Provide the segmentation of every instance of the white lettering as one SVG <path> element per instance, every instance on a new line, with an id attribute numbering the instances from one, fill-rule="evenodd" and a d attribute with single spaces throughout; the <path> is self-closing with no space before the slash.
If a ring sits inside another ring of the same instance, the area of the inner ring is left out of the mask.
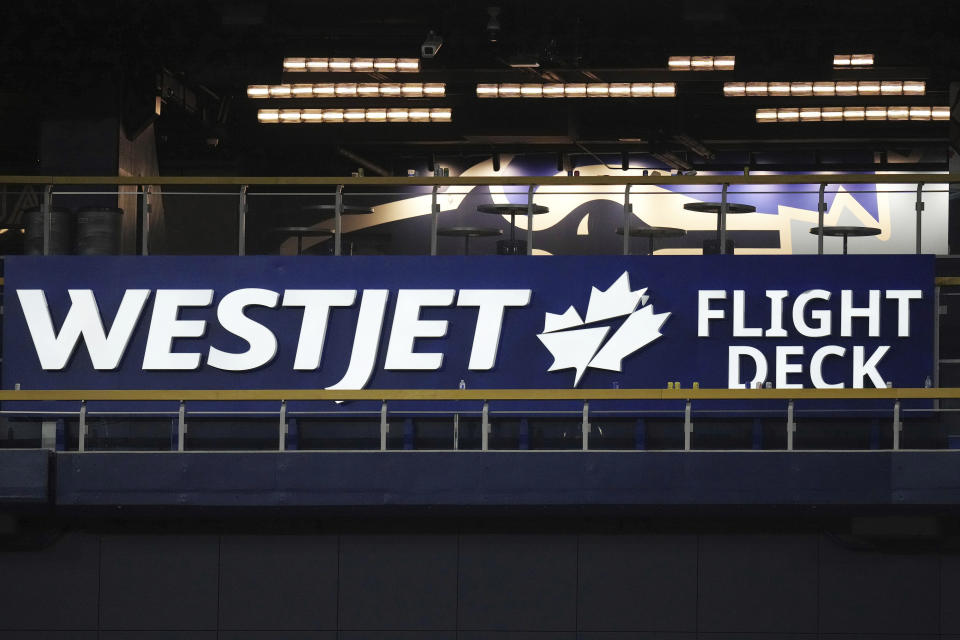
<path id="1" fill-rule="evenodd" d="M 762 383 L 767 377 L 767 364 L 766 359 L 762 353 L 758 349 L 748 346 L 730 346 L 728 360 L 728 388 L 733 389 L 739 389 L 748 388 L 740 380 L 740 358 L 744 356 L 751 358 L 754 362 L 755 370 L 755 374 L 752 380 L 749 384 L 749 388 L 755 387 L 758 383 Z"/>
<path id="2" fill-rule="evenodd" d="M 877 365 L 890 348 L 888 345 L 881 345 L 871 355 L 868 360 L 864 361 L 864 346 L 853 346 L 853 388 L 864 388 L 864 378 L 868 377 L 875 388 L 885 388 L 885 382 L 877 369 Z"/>
<path id="3" fill-rule="evenodd" d="M 813 355 L 810 366 L 810 375 L 814 388 L 845 388 L 845 383 L 841 382 L 834 384 L 827 383 L 823 377 L 822 368 L 824 359 L 829 356 L 842 357 L 846 354 L 846 348 L 834 345 L 830 345 L 819 348 Z"/>
<path id="4" fill-rule="evenodd" d="M 733 290 L 733 337 L 761 337 L 763 332 L 761 328 L 749 328 L 745 326 L 745 290 Z"/>
<path id="5" fill-rule="evenodd" d="M 230 371 L 246 371 L 265 365 L 273 359 L 277 351 L 277 339 L 271 330 L 246 316 L 243 311 L 248 306 L 276 307 L 279 297 L 278 292 L 257 288 L 249 288 L 234 290 L 222 298 L 218 306 L 217 313 L 218 320 L 223 328 L 249 343 L 249 348 L 241 353 L 229 353 L 213 347 L 209 349 L 207 364 L 218 369 Z"/>
<path id="6" fill-rule="evenodd" d="M 460 290 L 457 299 L 457 306 L 478 306 L 478 315 L 468 368 L 470 370 L 489 370 L 493 368 L 497 354 L 505 307 L 523 307 L 529 304 L 532 290 Z"/>
<path id="7" fill-rule="evenodd" d="M 709 320 L 714 319 L 720 319 L 724 318 L 724 311 L 710 309 L 710 300 L 725 300 L 728 293 L 724 290 L 700 290 L 698 293 L 698 337 L 709 337 Z"/>
<path id="8" fill-rule="evenodd" d="M 387 350 L 385 370 L 437 370 L 442 366 L 443 353 L 417 353 L 413 351 L 415 339 L 421 337 L 432 337 L 436 338 L 445 336 L 448 324 L 447 320 L 419 320 L 420 308 L 427 306 L 447 306 L 452 305 L 456 291 L 452 289 L 400 289 L 398 293 L 390 339 Z"/>
<path id="9" fill-rule="evenodd" d="M 868 336 L 878 338 L 880 330 L 880 290 L 870 290 L 868 306 L 860 308 L 853 307 L 852 290 L 844 289 L 841 293 L 841 337 L 852 337 L 852 317 L 865 317 L 868 321 Z"/>
<path id="10" fill-rule="evenodd" d="M 766 293 L 771 302 L 771 314 L 770 327 L 763 333 L 767 337 L 776 337 L 778 338 L 787 337 L 787 333 L 783 326 L 783 302 L 788 294 L 788 290 L 767 290 Z"/>
<path id="11" fill-rule="evenodd" d="M 802 388 L 804 384 L 792 383 L 788 383 L 788 375 L 792 373 L 803 373 L 803 364 L 793 364 L 788 362 L 788 357 L 793 356 L 802 356 L 805 349 L 801 346 L 776 346 L 775 357 L 776 378 L 775 387 L 779 389 Z"/>
<path id="12" fill-rule="evenodd" d="M 154 297 L 153 311 L 142 366 L 143 370 L 196 370 L 200 364 L 201 354 L 197 352 L 187 353 L 173 353 L 171 349 L 175 338 L 194 338 L 203 336 L 206 329 L 206 320 L 178 320 L 180 307 L 204 307 L 211 304 L 214 292 L 210 289 L 182 290 L 158 289 Z"/>
<path id="13" fill-rule="evenodd" d="M 917 300 L 922 299 L 922 292 L 919 290 L 886 290 L 886 299 L 896 299 L 898 303 L 898 337 L 910 337 L 910 323 L 909 304 L 910 300 Z"/>
<path id="14" fill-rule="evenodd" d="M 372 375 L 377 354 L 389 290 L 363 290 L 350 362 L 347 371 L 341 380 L 327 389 L 363 389 Z"/>
<path id="15" fill-rule="evenodd" d="M 807 324 L 805 317 L 806 306 L 810 300 L 815 299 L 830 301 L 831 292 L 821 289 L 807 290 L 796 297 L 793 307 L 793 322 L 798 332 L 805 337 L 824 337 L 830 335 L 831 327 L 831 313 L 829 309 L 814 309 L 810 315 L 812 319 L 818 322 L 817 326 L 812 327 Z"/>
<path id="16" fill-rule="evenodd" d="M 294 370 L 316 370 L 320 365 L 329 315 L 331 307 L 350 307 L 356 299 L 356 290 L 285 290 L 282 305 L 286 307 L 295 307 L 299 306 L 304 308 L 294 366 Z"/>

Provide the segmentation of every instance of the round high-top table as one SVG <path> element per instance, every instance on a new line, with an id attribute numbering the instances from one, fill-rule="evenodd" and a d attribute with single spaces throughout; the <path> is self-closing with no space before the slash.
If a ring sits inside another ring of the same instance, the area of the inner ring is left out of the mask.
<path id="1" fill-rule="evenodd" d="M 297 256 L 302 255 L 302 241 L 304 237 L 332 237 L 334 234 L 333 230 L 327 229 L 316 229 L 311 227 L 295 226 L 288 226 L 284 227 L 276 227 L 273 231 L 297 236 Z"/>
<path id="2" fill-rule="evenodd" d="M 473 237 L 493 237 L 502 235 L 502 230 L 498 228 L 463 226 L 455 226 L 451 227 L 442 227 L 437 230 L 437 234 L 441 236 L 452 237 L 464 237 L 464 255 L 469 255 L 469 240 Z"/>
<path id="3" fill-rule="evenodd" d="M 630 237 L 644 237 L 648 238 L 649 248 L 648 255 L 653 255 L 654 251 L 654 239 L 659 238 L 673 238 L 686 236 L 687 232 L 685 229 L 666 227 L 648 227 L 630 226 L 629 231 Z M 624 232 L 622 225 L 616 228 L 616 233 L 622 236 Z"/>
<path id="4" fill-rule="evenodd" d="M 477 211 L 481 213 L 496 215 L 510 215 L 510 227 L 509 240 L 506 246 L 509 247 L 508 252 L 519 253 L 519 246 L 515 236 L 515 219 L 517 215 L 524 216 L 530 212 L 527 204 L 482 204 L 477 207 Z M 533 215 L 544 214 L 549 212 L 549 207 L 534 204 L 532 210 Z"/>
<path id="5" fill-rule="evenodd" d="M 878 235 L 881 233 L 881 229 L 873 227 L 853 226 L 823 226 L 822 231 L 824 236 L 843 238 L 843 253 L 845 256 L 848 252 L 848 237 L 865 237 Z M 821 227 L 817 226 L 811 228 L 809 232 L 813 235 L 819 235 Z"/>
<path id="6" fill-rule="evenodd" d="M 686 210 L 704 213 L 711 213 L 717 215 L 717 241 L 719 250 L 722 251 L 724 247 L 720 247 L 720 237 L 722 218 L 721 214 L 722 203 L 718 202 L 694 202 L 684 204 L 683 207 Z M 751 213 L 756 211 L 756 207 L 752 205 L 738 203 L 726 202 L 726 214 L 742 214 Z"/>

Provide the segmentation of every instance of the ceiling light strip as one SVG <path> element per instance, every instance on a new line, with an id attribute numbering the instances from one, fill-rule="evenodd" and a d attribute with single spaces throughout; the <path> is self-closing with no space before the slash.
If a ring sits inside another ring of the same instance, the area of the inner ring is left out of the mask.
<path id="1" fill-rule="evenodd" d="M 761 123 L 784 122 L 824 122 L 877 121 L 945 121 L 950 119 L 950 108 L 946 106 L 845 106 L 841 107 L 791 107 L 756 110 L 756 121 Z"/>
<path id="2" fill-rule="evenodd" d="M 735 56 L 670 56 L 668 59 L 668 68 L 673 71 L 732 71 L 735 67 Z"/>
<path id="3" fill-rule="evenodd" d="M 247 87 L 247 97 L 254 99 L 279 98 L 340 98 L 423 97 L 445 97 L 445 83 L 334 83 L 298 84 L 264 85 L 251 85 Z"/>
<path id="4" fill-rule="evenodd" d="M 318 58 L 288 57 L 283 60 L 284 71 L 295 72 L 420 72 L 420 61 L 416 58 Z"/>
<path id="5" fill-rule="evenodd" d="M 619 98 L 676 97 L 676 83 L 581 83 L 519 84 L 514 83 L 480 84 L 476 85 L 476 95 L 480 98 Z"/>
<path id="6" fill-rule="evenodd" d="M 866 68 L 874 66 L 874 54 L 835 54 L 833 64 L 834 68 Z"/>
<path id="7" fill-rule="evenodd" d="M 926 81 L 916 80 L 893 81 L 889 80 L 879 81 L 873 80 L 845 81 L 803 82 L 724 82 L 723 90 L 726 97 L 794 97 L 813 96 L 820 97 L 882 95 L 926 95 Z"/>
<path id="8" fill-rule="evenodd" d="M 404 122 L 452 122 L 452 112 L 451 108 L 380 108 L 352 109 L 259 109 L 257 115 L 258 121 L 262 123 L 329 123 Z"/>

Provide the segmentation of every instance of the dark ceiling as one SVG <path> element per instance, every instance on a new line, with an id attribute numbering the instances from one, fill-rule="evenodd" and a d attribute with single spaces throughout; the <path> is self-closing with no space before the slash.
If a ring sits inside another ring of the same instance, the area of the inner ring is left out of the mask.
<path id="1" fill-rule="evenodd" d="M 150 122 L 158 90 L 165 100 L 155 121 L 163 173 L 339 174 L 357 165 L 339 151 L 361 155 L 392 173 L 410 164 L 410 158 L 488 156 L 494 152 L 543 152 L 557 155 L 667 152 L 697 168 L 817 169 L 859 152 L 863 159 L 832 168 L 877 168 L 889 154 L 923 154 L 915 168 L 944 169 L 957 122 L 883 122 L 804 124 L 756 124 L 754 114 L 757 107 L 863 104 L 949 105 L 951 81 L 960 80 L 960 3 L 947 0 L 916 3 L 712 0 L 660 2 L 475 1 L 359 2 L 228 0 L 47 2 L 7 0 L 0 9 L 0 129 L 6 152 L 0 163 L 5 173 L 29 173 L 37 168 L 38 130 L 49 119 L 119 116 L 131 135 Z M 417 56 L 429 30 L 445 40 L 435 59 L 422 60 L 422 78 L 447 83 L 447 97 L 430 103 L 453 107 L 452 124 L 257 124 L 256 107 L 294 105 L 248 100 L 245 86 L 293 81 L 281 73 L 283 56 Z M 665 80 L 678 82 L 675 99 L 481 100 L 474 95 L 476 82 L 586 81 Z M 724 98 L 723 81 L 851 79 L 923 79 L 928 83 L 926 96 L 895 98 Z M 736 54 L 735 72 L 666 72 L 668 55 Z M 877 68 L 867 71 L 834 71 L 833 53 L 875 53 Z M 511 69 L 507 62 L 517 54 L 538 59 L 540 69 Z M 498 5 L 499 35 L 492 43 L 488 29 L 488 6 Z M 788 158 L 767 166 L 761 160 L 769 153 Z"/>

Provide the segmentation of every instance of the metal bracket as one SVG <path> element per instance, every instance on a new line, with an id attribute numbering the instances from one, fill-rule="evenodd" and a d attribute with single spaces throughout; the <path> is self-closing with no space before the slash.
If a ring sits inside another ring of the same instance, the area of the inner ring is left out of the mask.
<path id="1" fill-rule="evenodd" d="M 52 223 L 52 205 L 53 185 L 46 185 L 44 189 L 41 212 L 43 233 L 42 236 L 42 255 L 50 255 L 51 249 Z"/>
<path id="2" fill-rule="evenodd" d="M 729 183 L 723 183 L 721 195 L 721 206 L 718 215 L 718 230 L 719 252 L 721 254 L 725 254 L 726 250 L 725 239 L 726 241 L 727 196 L 729 185 Z"/>
<path id="3" fill-rule="evenodd" d="M 178 451 L 182 453 L 185 449 L 185 436 L 187 431 L 187 427 L 185 419 L 186 413 L 184 401 L 180 401 L 178 415 Z"/>
<path id="4" fill-rule="evenodd" d="M 78 420 L 78 452 L 85 452 L 85 440 L 87 433 L 87 425 L 86 420 L 87 408 L 86 401 L 81 401 L 81 402 Z"/>
<path id="5" fill-rule="evenodd" d="M 246 232 L 247 200 L 248 185 L 242 185 L 240 189 L 238 208 L 238 255 L 241 256 L 245 255 Z"/>
<path id="6" fill-rule="evenodd" d="M 460 426 L 459 413 L 454 413 L 453 418 L 453 448 L 455 451 L 459 449 L 459 436 Z"/>
<path id="7" fill-rule="evenodd" d="M 692 411 L 691 401 L 687 400 L 685 404 L 684 419 L 684 450 L 688 452 L 691 448 L 691 444 L 693 428 L 692 419 L 691 415 Z"/>
<path id="8" fill-rule="evenodd" d="M 826 207 L 825 200 L 825 189 L 828 183 L 821 183 L 819 187 L 818 206 L 818 255 L 823 255 L 823 233 L 825 218 Z"/>
<path id="9" fill-rule="evenodd" d="M 343 199 L 343 185 L 337 185 L 335 195 L 335 211 L 334 240 L 334 256 L 341 256 L 341 247 Z"/>
<path id="10" fill-rule="evenodd" d="M 279 439 L 278 448 L 280 452 L 285 451 L 286 447 L 286 436 L 288 431 L 287 418 L 287 404 L 285 400 L 282 399 L 279 416 Z"/>
<path id="11" fill-rule="evenodd" d="M 438 219 L 440 210 L 437 198 L 439 185 L 434 185 L 431 194 L 431 240 L 430 255 L 434 256 L 437 255 L 438 247 L 438 241 L 437 237 L 438 227 Z"/>
<path id="12" fill-rule="evenodd" d="M 589 401 L 584 401 L 582 413 L 582 422 L 581 426 L 582 434 L 582 450 L 585 451 L 589 450 L 589 435 L 591 430 L 591 426 L 589 420 Z"/>
<path id="13" fill-rule="evenodd" d="M 921 254 L 922 234 L 922 212 L 924 209 L 924 204 L 922 198 L 922 191 L 924 184 L 923 182 L 919 182 L 917 186 L 917 198 L 915 206 L 916 216 L 916 253 Z"/>
<path id="14" fill-rule="evenodd" d="M 487 401 L 483 401 L 481 417 L 481 449 L 485 451 L 489 450 L 489 437 L 490 433 L 489 412 L 489 406 Z"/>
<path id="15" fill-rule="evenodd" d="M 382 400 L 380 415 L 380 451 L 387 451 L 387 438 L 389 429 L 389 425 L 387 419 L 387 402 Z"/>
<path id="16" fill-rule="evenodd" d="M 527 255 L 532 255 L 533 235 L 533 215 L 534 205 L 533 200 L 535 185 L 530 185 L 528 191 L 527 232 L 527 247 L 526 249 Z"/>
<path id="17" fill-rule="evenodd" d="M 893 419 L 893 444 L 892 446 L 893 450 L 900 450 L 901 446 L 901 435 L 902 431 L 901 412 L 901 404 L 899 399 L 897 399 L 894 404 Z"/>
<path id="18" fill-rule="evenodd" d="M 630 195 L 631 185 L 627 184 L 625 188 L 624 199 L 623 232 L 623 255 L 629 255 L 630 233 L 630 214 L 632 210 L 630 202 Z"/>
<path id="19" fill-rule="evenodd" d="M 794 418 L 794 401 L 789 399 L 787 409 L 787 450 L 791 452 L 794 448 L 794 435 L 796 430 L 796 426 Z"/>

